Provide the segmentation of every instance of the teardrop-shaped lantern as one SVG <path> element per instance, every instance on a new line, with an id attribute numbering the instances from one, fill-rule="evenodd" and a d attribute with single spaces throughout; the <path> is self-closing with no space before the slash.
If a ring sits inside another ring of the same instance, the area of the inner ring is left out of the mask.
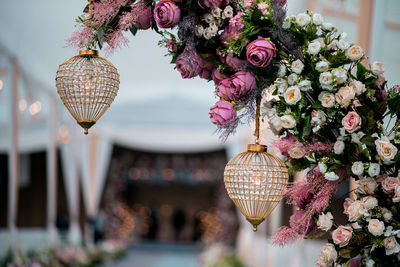
<path id="1" fill-rule="evenodd" d="M 71 58 L 60 65 L 56 77 L 56 85 L 58 93 L 64 104 L 71 114 L 77 121 L 78 124 L 84 128 L 85 134 L 88 134 L 88 129 L 93 126 L 109 107 L 117 94 L 119 87 L 119 75 L 116 68 L 107 60 L 98 56 L 98 51 L 89 49 L 80 51 L 79 55 Z"/>
<path id="2" fill-rule="evenodd" d="M 266 146 L 257 144 L 250 144 L 247 151 L 237 155 L 229 161 L 225 168 L 224 175 L 225 186 L 229 196 L 232 199 L 236 206 L 246 218 L 253 226 L 253 230 L 256 231 L 258 226 L 273 210 L 282 198 L 283 193 L 287 186 L 289 177 L 287 168 L 283 161 L 276 156 L 266 152 Z"/>

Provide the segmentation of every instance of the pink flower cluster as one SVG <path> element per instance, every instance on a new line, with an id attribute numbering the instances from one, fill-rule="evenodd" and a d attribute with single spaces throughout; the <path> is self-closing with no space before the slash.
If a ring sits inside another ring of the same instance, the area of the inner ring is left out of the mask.
<path id="1" fill-rule="evenodd" d="M 217 95 L 225 100 L 232 101 L 237 101 L 239 100 L 248 93 L 255 88 L 256 84 L 256 77 L 252 72 L 248 71 L 239 71 L 229 78 L 222 80 L 219 84 L 217 90 Z"/>

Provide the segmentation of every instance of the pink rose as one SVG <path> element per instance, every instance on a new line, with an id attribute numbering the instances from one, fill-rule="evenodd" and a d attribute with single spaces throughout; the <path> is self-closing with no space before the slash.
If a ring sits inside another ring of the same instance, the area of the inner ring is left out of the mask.
<path id="1" fill-rule="evenodd" d="M 351 227 L 347 226 L 339 226 L 337 229 L 332 232 L 332 236 L 333 242 L 341 247 L 342 247 L 346 246 L 349 242 L 352 236 L 353 229 Z"/>
<path id="2" fill-rule="evenodd" d="M 362 122 L 362 118 L 354 111 L 350 111 L 342 120 L 342 124 L 346 131 L 350 133 L 352 133 L 361 128 Z"/>
<path id="3" fill-rule="evenodd" d="M 154 17 L 156 21 L 158 26 L 161 28 L 173 28 L 180 20 L 181 12 L 178 6 L 173 2 L 165 0 L 161 0 L 161 1 L 157 3 L 154 9 Z"/>
<path id="4" fill-rule="evenodd" d="M 256 4 L 256 0 L 243 0 L 242 3 L 244 7 L 250 7 Z"/>
<path id="5" fill-rule="evenodd" d="M 291 228 L 295 230 L 298 234 L 302 235 L 306 235 L 315 229 L 315 225 L 316 226 L 312 217 L 307 215 L 307 213 L 303 210 L 297 210 L 290 218 L 290 219 L 289 223 Z"/>
<path id="6" fill-rule="evenodd" d="M 242 23 L 243 19 L 242 21 L 243 12 L 238 12 L 234 17 L 230 18 L 229 22 L 229 26 L 232 31 L 237 32 L 241 32 L 244 27 L 244 24 Z"/>
<path id="7" fill-rule="evenodd" d="M 235 118 L 236 118 L 236 111 L 231 103 L 224 101 L 218 101 L 214 106 L 210 108 L 210 112 L 209 113 L 211 122 L 215 124 L 219 127 L 223 126 L 225 123 Z"/>
<path id="8" fill-rule="evenodd" d="M 175 40 L 167 40 L 166 43 L 166 48 L 174 52 L 176 52 L 178 48 L 178 45 Z"/>
<path id="9" fill-rule="evenodd" d="M 197 0 L 197 3 L 200 8 L 205 9 L 214 9 L 221 6 L 222 5 L 227 5 L 229 4 L 229 0 Z"/>
<path id="10" fill-rule="evenodd" d="M 217 85 L 223 80 L 229 77 L 227 75 L 222 73 L 221 73 L 217 68 L 213 70 L 212 74 L 212 78 L 215 84 Z"/>
<path id="11" fill-rule="evenodd" d="M 354 200 L 350 198 L 346 198 L 343 205 L 344 207 L 344 214 L 348 215 L 348 211 L 347 213 L 348 208 L 354 201 Z"/>
<path id="12" fill-rule="evenodd" d="M 288 0 L 274 0 L 275 3 L 283 7 L 284 6 L 286 5 L 287 1 Z"/>
<path id="13" fill-rule="evenodd" d="M 141 10 L 140 14 L 138 14 L 137 18 L 133 23 L 133 24 L 137 29 L 146 30 L 150 28 L 153 24 L 153 15 L 152 8 L 153 7 L 149 6 L 145 8 L 147 9 Z"/>
<path id="14" fill-rule="evenodd" d="M 276 57 L 276 48 L 273 42 L 265 40 L 263 37 L 259 36 L 257 40 L 254 41 L 247 45 L 246 51 L 246 55 L 249 62 L 255 66 L 258 67 L 264 67 L 268 66 L 273 58 Z"/>
<path id="15" fill-rule="evenodd" d="M 176 66 L 177 70 L 181 73 L 182 78 L 185 79 L 192 78 L 200 74 L 202 71 L 203 62 L 202 59 L 195 50 L 187 50 L 177 57 L 176 62 Z"/>
<path id="16" fill-rule="evenodd" d="M 226 58 L 226 64 L 232 68 L 234 70 L 238 70 L 244 67 L 245 66 L 247 61 L 246 60 L 242 60 L 238 58 L 233 56 L 232 54 L 228 54 Z"/>
<path id="17" fill-rule="evenodd" d="M 382 185 L 384 192 L 389 193 L 390 193 L 394 192 L 396 185 L 399 185 L 400 187 L 400 181 L 398 177 L 388 177 L 382 181 Z"/>
<path id="18" fill-rule="evenodd" d="M 220 97 L 230 101 L 232 100 L 236 101 L 247 94 L 247 93 L 255 88 L 256 84 L 255 76 L 252 72 L 248 71 L 240 71 L 231 77 L 220 82 L 217 91 L 217 95 Z"/>
<path id="19" fill-rule="evenodd" d="M 386 77 L 385 79 L 384 75 L 380 74 L 382 75 L 379 75 L 377 80 L 374 82 L 376 86 L 377 85 L 380 89 L 385 83 L 386 81 Z"/>

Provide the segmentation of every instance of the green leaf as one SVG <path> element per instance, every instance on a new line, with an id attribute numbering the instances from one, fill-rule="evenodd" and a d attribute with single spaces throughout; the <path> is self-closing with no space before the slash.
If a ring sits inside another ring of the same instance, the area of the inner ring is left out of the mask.
<path id="1" fill-rule="evenodd" d="M 312 108 L 319 109 L 323 108 L 323 107 L 320 101 L 316 100 L 318 101 L 316 101 L 312 104 Z"/>
<path id="2" fill-rule="evenodd" d="M 361 63 L 358 63 L 357 66 L 357 79 L 360 80 L 361 80 L 362 76 L 363 77 L 367 70 L 366 69 Z"/>
<path id="3" fill-rule="evenodd" d="M 303 128 L 303 132 L 302 135 L 303 137 L 308 135 L 312 132 L 311 131 L 310 116 L 306 116 L 308 117 L 305 117 L 304 121 L 305 121 Z"/>
<path id="4" fill-rule="evenodd" d="M 260 21 L 262 16 L 262 12 L 257 8 L 256 10 L 255 8 L 251 17 L 251 21 L 255 23 L 256 24 Z"/>
<path id="5" fill-rule="evenodd" d="M 89 9 L 89 4 L 87 4 L 83 10 L 83 13 L 88 13 Z"/>
<path id="6" fill-rule="evenodd" d="M 375 82 L 378 78 L 379 77 L 372 76 L 370 77 L 368 77 L 364 82 L 365 85 L 369 85 Z"/>
<path id="7" fill-rule="evenodd" d="M 390 110 L 392 113 L 397 115 L 397 117 L 400 117 L 400 95 L 396 95 L 388 100 L 388 106 Z"/>
<path id="8" fill-rule="evenodd" d="M 364 144 L 368 146 L 375 146 L 375 139 L 369 135 L 366 135 L 359 140 Z"/>
<path id="9" fill-rule="evenodd" d="M 133 25 L 129 28 L 130 31 L 133 35 L 134 36 L 137 34 L 138 28 Z"/>
<path id="10" fill-rule="evenodd" d="M 97 32 L 97 39 L 99 44 L 100 50 L 103 46 L 104 42 L 105 32 L 103 28 L 101 27 L 100 27 Z"/>
<path id="11" fill-rule="evenodd" d="M 339 255 L 343 258 L 349 259 L 351 258 L 350 254 L 351 252 L 351 248 L 344 248 L 346 249 L 342 249 L 339 251 Z"/>

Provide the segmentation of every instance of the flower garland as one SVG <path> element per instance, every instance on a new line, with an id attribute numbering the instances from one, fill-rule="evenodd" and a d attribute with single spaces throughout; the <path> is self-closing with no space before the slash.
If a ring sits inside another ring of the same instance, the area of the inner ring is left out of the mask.
<path id="1" fill-rule="evenodd" d="M 398 263 L 400 256 L 400 222 L 399 218 L 400 184 L 399 176 L 400 158 L 398 151 L 400 144 L 399 124 L 396 119 L 400 114 L 400 86 L 387 89 L 383 63 L 375 62 L 366 66 L 361 63 L 367 59 L 361 47 L 347 42 L 345 33 L 340 32 L 332 24 L 326 23 L 321 15 L 308 12 L 286 17 L 285 0 L 163 0 L 159 1 L 143 0 L 95 0 L 91 9 L 92 23 L 88 23 L 87 14 L 77 18 L 81 28 L 69 39 L 71 44 L 80 47 L 102 47 L 107 42 L 109 52 L 127 43 L 124 33 L 129 30 L 134 36 L 140 30 L 153 29 L 163 37 L 159 44 L 166 47 L 176 68 L 184 79 L 196 77 L 214 81 L 219 100 L 210 110 L 210 121 L 217 125 L 224 140 L 233 132 L 239 123 L 246 123 L 255 118 L 255 99 L 262 97 L 262 114 L 269 123 L 271 128 L 281 139 L 274 144 L 286 158 L 291 172 L 307 170 L 306 178 L 291 185 L 285 194 L 288 202 L 299 209 L 290 219 L 290 226 L 282 228 L 273 238 L 274 243 L 283 245 L 317 231 L 331 232 L 331 238 L 322 251 L 318 266 L 348 265 L 385 266 Z M 339 226 L 334 223 L 330 205 L 339 185 L 353 178 L 357 180 L 357 199 L 346 199 L 344 208 L 349 223 Z M 178 28 L 177 36 L 167 29 Z"/>

